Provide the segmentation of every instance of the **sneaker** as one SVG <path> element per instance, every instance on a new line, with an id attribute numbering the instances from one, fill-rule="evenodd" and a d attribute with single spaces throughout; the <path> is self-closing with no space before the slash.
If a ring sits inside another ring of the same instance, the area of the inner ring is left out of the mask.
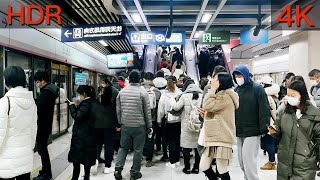
<path id="1" fill-rule="evenodd" d="M 91 174 L 95 176 L 98 174 L 98 168 L 99 162 L 100 161 L 96 160 L 96 164 L 93 166 L 92 166 L 91 170 Z"/>
<path id="2" fill-rule="evenodd" d="M 199 168 L 192 167 L 194 168 L 191 170 L 192 175 L 193 174 L 199 174 Z"/>
<path id="3" fill-rule="evenodd" d="M 115 171 L 114 174 L 115 179 L 118 180 L 122 180 L 122 178 L 121 171 Z"/>
<path id="4" fill-rule="evenodd" d="M 154 163 L 151 161 L 147 161 L 146 163 L 146 167 L 150 167 L 154 166 Z"/>
<path id="5" fill-rule="evenodd" d="M 130 180 L 136 180 L 142 178 L 142 174 L 140 173 L 137 174 L 133 176 L 133 174 L 130 178 Z"/>
<path id="6" fill-rule="evenodd" d="M 176 162 L 175 165 L 177 167 L 181 166 L 180 165 L 180 161 L 178 162 Z"/>
<path id="7" fill-rule="evenodd" d="M 275 170 L 276 168 L 276 163 L 274 162 L 269 162 L 265 164 L 265 165 L 259 168 L 262 170 Z"/>
<path id="8" fill-rule="evenodd" d="M 176 168 L 177 167 L 175 162 L 175 164 L 172 164 L 169 162 L 167 163 L 166 164 L 167 167 Z"/>
<path id="9" fill-rule="evenodd" d="M 185 168 L 184 167 L 182 171 L 184 172 L 182 173 L 189 174 L 191 173 L 190 169 Z"/>
<path id="10" fill-rule="evenodd" d="M 105 173 L 103 174 L 109 174 L 115 172 L 115 169 L 111 167 L 109 168 L 105 167 L 103 172 Z"/>

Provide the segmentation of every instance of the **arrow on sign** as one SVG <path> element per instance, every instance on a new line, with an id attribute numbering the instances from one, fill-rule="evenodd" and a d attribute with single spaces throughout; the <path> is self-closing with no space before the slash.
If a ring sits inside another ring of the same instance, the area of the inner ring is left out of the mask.
<path id="1" fill-rule="evenodd" d="M 70 34 L 71 36 L 72 35 L 71 31 L 69 34 L 69 30 L 67 30 L 64 34 L 68 39 Z"/>

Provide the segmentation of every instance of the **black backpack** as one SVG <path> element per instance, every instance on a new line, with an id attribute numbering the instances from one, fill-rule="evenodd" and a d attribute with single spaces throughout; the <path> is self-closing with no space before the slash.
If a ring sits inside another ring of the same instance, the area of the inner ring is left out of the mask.
<path id="1" fill-rule="evenodd" d="M 93 101 L 91 104 L 91 109 L 90 114 L 91 112 L 91 118 L 93 118 L 95 122 L 96 123 L 92 126 L 96 127 L 97 123 L 100 122 L 107 120 L 106 119 L 106 114 L 107 109 L 98 101 Z"/>

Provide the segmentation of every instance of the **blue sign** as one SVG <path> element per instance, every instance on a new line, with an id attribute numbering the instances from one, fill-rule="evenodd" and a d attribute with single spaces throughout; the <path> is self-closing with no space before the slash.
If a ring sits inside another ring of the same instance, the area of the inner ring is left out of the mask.
<path id="1" fill-rule="evenodd" d="M 263 29 L 261 29 L 259 34 L 258 36 L 254 36 L 253 34 L 254 30 L 241 30 L 240 37 L 240 44 L 264 44 L 268 43 L 268 31 Z"/>
<path id="2" fill-rule="evenodd" d="M 125 39 L 125 33 L 124 28 L 121 24 L 117 23 L 112 23 L 114 24 L 94 24 L 82 25 L 67 27 L 63 27 L 61 33 L 61 41 L 64 42 L 87 41 L 91 41 L 104 40 L 112 40 Z"/>
<path id="3" fill-rule="evenodd" d="M 79 73 L 76 72 L 75 75 L 75 84 L 78 85 L 87 85 L 87 81 L 88 75 L 87 74 Z"/>
<path id="4" fill-rule="evenodd" d="M 180 45 L 184 45 L 185 43 L 186 36 L 185 32 L 172 33 L 171 37 L 168 40 L 166 37 L 166 32 L 157 32 L 145 31 L 142 31 L 138 32 L 129 32 L 130 43 L 133 45 L 175 45 L 173 44 Z"/>

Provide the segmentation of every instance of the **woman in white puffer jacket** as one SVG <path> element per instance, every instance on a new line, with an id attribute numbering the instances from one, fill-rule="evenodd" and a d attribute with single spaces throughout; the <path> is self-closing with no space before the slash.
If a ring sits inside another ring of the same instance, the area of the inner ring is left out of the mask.
<path id="1" fill-rule="evenodd" d="M 4 97 L 0 99 L 0 172 L 0 179 L 30 179 L 30 173 L 33 167 L 33 157 L 34 153 L 33 151 L 35 144 L 37 128 L 37 108 L 33 98 L 33 93 L 25 89 L 26 83 L 26 76 L 22 67 L 12 66 L 7 68 L 4 72 L 5 83 L 8 90 Z"/>

